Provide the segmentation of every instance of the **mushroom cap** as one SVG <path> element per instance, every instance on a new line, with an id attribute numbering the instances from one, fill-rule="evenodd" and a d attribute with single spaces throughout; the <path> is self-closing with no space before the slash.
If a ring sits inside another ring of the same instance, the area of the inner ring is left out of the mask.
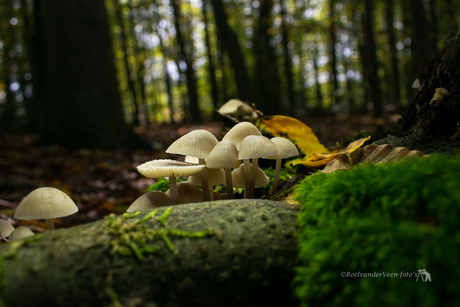
<path id="1" fill-rule="evenodd" d="M 141 196 L 134 201 L 127 210 L 127 212 L 132 213 L 136 211 L 150 210 L 157 207 L 166 206 L 171 206 L 175 205 L 174 201 L 172 200 L 170 196 L 163 192 L 159 191 L 151 191 Z"/>
<path id="2" fill-rule="evenodd" d="M 444 88 L 440 88 L 442 87 L 438 88 L 435 89 L 436 93 L 440 94 L 444 96 L 448 96 L 450 95 L 449 91 Z"/>
<path id="3" fill-rule="evenodd" d="M 186 155 L 202 159 L 206 158 L 213 148 L 218 142 L 217 138 L 210 132 L 206 130 L 201 129 L 197 129 L 186 134 L 181 137 L 174 142 L 167 148 L 166 153 Z"/>
<path id="4" fill-rule="evenodd" d="M 14 226 L 7 221 L 3 219 L 0 219 L 0 230 L 2 235 L 6 238 L 10 236 L 11 232 L 15 230 Z"/>
<path id="5" fill-rule="evenodd" d="M 195 157 L 189 156 L 185 156 L 184 162 L 192 164 L 199 164 L 199 159 Z"/>
<path id="6" fill-rule="evenodd" d="M 206 160 L 206 167 L 215 169 L 216 168 L 236 168 L 241 164 L 238 160 L 238 151 L 234 143 L 228 140 L 223 140 L 216 145 L 208 156 Z"/>
<path id="7" fill-rule="evenodd" d="M 245 164 L 241 164 L 239 168 L 234 169 L 231 174 L 232 174 L 233 187 L 237 188 L 243 188 L 244 190 L 245 186 L 244 165 Z M 269 178 L 261 168 L 257 168 L 255 184 L 255 188 L 263 187 L 269 183 Z M 251 162 L 250 165 L 252 165 Z"/>
<path id="8" fill-rule="evenodd" d="M 76 213 L 79 209 L 70 197 L 65 193 L 58 189 L 51 187 L 43 187 L 34 190 L 24 197 L 16 209 L 14 217 L 15 219 L 26 220 L 31 220 L 48 219 L 64 217 Z"/>
<path id="9" fill-rule="evenodd" d="M 185 181 L 177 183 L 177 188 L 179 196 L 179 202 L 180 204 L 191 203 L 200 202 L 204 202 L 204 200 L 203 191 L 195 186 L 195 185 L 189 182 Z M 169 190 L 165 193 L 170 196 L 170 192 Z"/>
<path id="10" fill-rule="evenodd" d="M 207 168 L 206 171 L 207 172 L 208 184 L 212 186 L 226 183 L 225 171 L 222 168 L 216 169 Z M 202 186 L 201 179 L 201 175 L 194 175 L 189 177 L 187 181 L 197 186 Z"/>
<path id="11" fill-rule="evenodd" d="M 276 155 L 280 153 L 280 151 L 276 145 L 269 139 L 267 137 L 261 136 L 250 135 L 243 139 L 241 143 L 239 152 L 238 157 L 239 160 L 245 159 L 258 158 L 262 158 L 267 156 Z"/>
<path id="12" fill-rule="evenodd" d="M 258 128 L 253 124 L 249 122 L 240 122 L 230 129 L 225 135 L 222 140 L 228 140 L 234 143 L 239 151 L 241 143 L 243 139 L 250 135 L 255 135 L 262 136 L 262 135 Z"/>
<path id="13" fill-rule="evenodd" d="M 223 115 L 239 115 L 248 114 L 252 112 L 253 112 L 253 108 L 239 99 L 231 99 L 228 101 L 219 108 L 218 112 Z"/>
<path id="14" fill-rule="evenodd" d="M 17 227 L 9 236 L 9 239 L 12 240 L 18 240 L 34 236 L 35 235 L 30 229 L 23 226 L 19 226 L 21 227 Z"/>
<path id="15" fill-rule="evenodd" d="M 206 167 L 203 165 L 194 165 L 187 163 L 179 161 L 167 159 L 159 160 L 154 160 L 146 162 L 138 166 L 137 169 L 140 173 L 146 177 L 151 178 L 155 178 L 177 176 L 188 176 L 199 173 Z"/>
<path id="16" fill-rule="evenodd" d="M 299 152 L 297 148 L 289 139 L 281 137 L 272 137 L 274 138 L 270 139 L 278 148 L 280 150 L 280 154 L 263 157 L 266 159 L 283 159 L 299 155 Z"/>

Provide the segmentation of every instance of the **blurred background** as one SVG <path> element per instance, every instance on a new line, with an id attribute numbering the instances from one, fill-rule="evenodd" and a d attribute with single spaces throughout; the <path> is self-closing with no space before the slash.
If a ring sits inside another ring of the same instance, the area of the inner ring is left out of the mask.
<path id="1" fill-rule="evenodd" d="M 215 118 L 214 110 L 233 97 L 254 105 L 266 115 L 283 114 L 300 118 L 313 115 L 364 114 L 377 118 L 389 113 L 401 113 L 410 103 L 414 95 L 413 84 L 431 56 L 441 47 L 446 36 L 459 30 L 459 4 L 453 0 L 247 0 L 77 0 L 71 1 L 49 0 L 0 0 L 0 130 L 2 134 L 24 131 L 35 131 L 43 143 L 59 143 L 76 147 L 115 147 L 123 145 L 129 137 L 131 127 L 148 127 L 156 124 L 209 122 Z"/>
<path id="2" fill-rule="evenodd" d="M 57 227 L 65 227 L 98 219 L 110 212 L 121 213 L 156 180 L 143 177 L 136 171 L 136 166 L 151 159 L 178 158 L 165 154 L 164 150 L 178 137 L 194 129 L 208 129 L 220 140 L 223 132 L 214 110 L 230 99 L 237 98 L 255 107 L 266 115 L 288 115 L 301 120 L 311 127 L 322 144 L 333 147 L 344 138 L 369 131 L 379 125 L 386 128 L 394 126 L 415 96 L 416 79 L 448 35 L 458 32 L 460 25 L 460 8 L 457 0 L 153 0 L 0 0 L 0 216 L 16 225 L 30 222 L 17 222 L 11 219 L 16 206 L 27 193 L 40 186 L 55 186 L 72 197 L 80 209 L 79 214 L 57 221 Z M 43 224 L 33 222 L 36 227 L 43 228 Z"/>

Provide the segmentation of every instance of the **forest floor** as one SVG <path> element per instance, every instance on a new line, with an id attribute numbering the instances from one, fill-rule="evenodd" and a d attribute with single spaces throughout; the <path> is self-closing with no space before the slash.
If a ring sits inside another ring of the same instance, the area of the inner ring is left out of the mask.
<path id="1" fill-rule="evenodd" d="M 57 228 L 77 225 L 97 220 L 110 213 L 122 214 L 136 198 L 145 193 L 149 186 L 157 181 L 139 175 L 136 168 L 139 164 L 154 159 L 179 158 L 163 152 L 175 139 L 195 129 L 205 129 L 210 131 L 220 140 L 223 134 L 220 123 L 213 122 L 200 125 L 188 125 L 175 124 L 153 125 L 148 128 L 138 128 L 134 131 L 151 144 L 153 150 L 109 151 L 94 149 L 81 149 L 72 151 L 56 145 L 48 146 L 37 146 L 37 135 L 32 134 L 10 135 L 0 136 L 0 218 L 4 218 L 16 226 L 28 226 L 37 232 L 46 227 L 45 222 L 33 221 L 16 221 L 12 219 L 16 207 L 24 196 L 37 187 L 49 186 L 58 188 L 70 195 L 80 209 L 79 213 L 55 221 Z M 395 127 L 400 116 L 395 114 L 376 119 L 368 115 L 351 115 L 339 114 L 334 116 L 324 117 L 307 117 L 300 119 L 312 128 L 321 143 L 326 146 L 334 146 L 344 138 L 351 137 L 359 132 L 369 132 L 377 126 L 388 128 Z"/>

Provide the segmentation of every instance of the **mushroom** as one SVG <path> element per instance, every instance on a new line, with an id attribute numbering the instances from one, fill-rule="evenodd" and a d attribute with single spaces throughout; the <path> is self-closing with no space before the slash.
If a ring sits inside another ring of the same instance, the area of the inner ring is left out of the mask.
<path id="1" fill-rule="evenodd" d="M 237 124 L 228 131 L 225 135 L 222 140 L 228 140 L 234 143 L 238 150 L 240 150 L 240 146 L 243 139 L 250 135 L 262 136 L 262 135 L 258 128 L 253 124 L 249 122 L 242 122 Z M 247 178 L 245 190 L 245 195 L 249 189 L 250 174 L 249 163 L 249 159 L 245 159 L 244 162 L 246 169 L 246 174 Z"/>
<path id="2" fill-rule="evenodd" d="M 162 160 L 153 160 L 142 164 L 137 167 L 137 170 L 143 175 L 149 178 L 154 178 L 169 177 L 169 184 L 171 192 L 171 198 L 175 203 L 179 203 L 179 198 L 177 190 L 177 186 L 176 177 L 185 176 L 189 176 L 200 173 L 205 169 L 205 165 L 193 165 L 188 163 L 167 159 Z"/>
<path id="3" fill-rule="evenodd" d="M 240 188 L 244 189 L 245 187 L 245 170 L 243 164 L 241 164 L 239 168 L 234 169 L 232 172 L 232 177 L 233 183 L 236 188 Z M 269 178 L 265 173 L 263 170 L 258 167 L 257 168 L 255 178 L 255 188 L 263 187 L 269 183 Z"/>
<path id="4" fill-rule="evenodd" d="M 189 182 L 185 181 L 177 183 L 177 187 L 179 196 L 179 204 L 202 202 L 204 201 L 203 192 L 202 190 L 198 188 L 193 184 Z M 170 190 L 169 190 L 165 193 L 170 196 Z"/>
<path id="5" fill-rule="evenodd" d="M 128 213 L 132 213 L 136 211 L 141 211 L 155 209 L 153 208 L 164 206 L 170 206 L 175 205 L 175 203 L 170 196 L 163 192 L 159 191 L 151 191 L 141 196 L 134 201 L 127 210 Z"/>
<path id="6" fill-rule="evenodd" d="M 279 148 L 280 154 L 263 157 L 266 159 L 276 159 L 276 163 L 275 174 L 271 194 L 275 194 L 277 189 L 281 165 L 281 159 L 292 157 L 299 155 L 299 152 L 297 148 L 289 139 L 281 137 L 275 137 L 270 140 Z"/>
<path id="7" fill-rule="evenodd" d="M 48 230 L 54 230 L 54 218 L 58 218 L 68 216 L 77 212 L 79 209 L 70 197 L 65 193 L 58 189 L 51 187 L 42 187 L 30 192 L 20 203 L 16 209 L 14 217 L 15 219 L 26 220 L 36 220 L 45 219 Z"/>
<path id="8" fill-rule="evenodd" d="M 238 160 L 238 151 L 234 143 L 228 140 L 223 140 L 216 145 L 211 152 L 208 157 L 206 163 L 206 167 L 213 169 L 222 168 L 225 170 L 226 184 L 227 195 L 228 199 L 233 199 L 233 186 L 232 182 L 231 169 L 239 167 L 240 163 Z"/>
<path id="9" fill-rule="evenodd" d="M 219 108 L 218 112 L 222 115 L 230 115 L 236 118 L 240 115 L 244 115 L 249 114 L 255 110 L 250 106 L 242 101 L 238 99 L 231 99 L 228 101 Z"/>
<path id="10" fill-rule="evenodd" d="M 446 97 L 450 96 L 450 93 L 444 88 L 437 88 L 436 87 L 435 92 L 429 104 L 431 104 L 429 105 L 435 104 L 436 107 L 440 106 L 445 99 Z"/>
<path id="11" fill-rule="evenodd" d="M 9 236 L 9 240 L 18 240 L 30 237 L 32 237 L 35 235 L 30 229 L 23 226 L 19 226 L 21 227 L 17 227 L 14 231 L 13 230 Z"/>
<path id="12" fill-rule="evenodd" d="M 11 233 L 15 229 L 14 226 L 7 221 L 3 219 L 0 219 L 0 234 L 3 239 L 5 239 L 9 237 Z"/>
<path id="13" fill-rule="evenodd" d="M 212 194 L 208 194 L 208 199 L 213 200 L 213 186 L 222 184 L 226 182 L 224 170 L 222 168 L 218 169 L 215 169 L 207 168 L 207 174 L 208 174 L 207 178 L 208 190 Z M 187 181 L 197 186 L 201 186 L 202 188 L 205 183 L 201 181 L 201 176 L 196 175 L 194 176 L 190 176 Z M 203 193 L 205 196 L 204 192 Z"/>
<path id="14" fill-rule="evenodd" d="M 258 165 L 258 158 L 262 158 L 267 156 L 276 155 L 280 153 L 280 151 L 276 145 L 266 137 L 262 136 L 258 136 L 250 135 L 243 139 L 241 143 L 238 158 L 239 160 L 246 159 L 252 159 L 252 164 L 248 189 L 246 198 L 250 198 L 254 197 L 255 180 L 255 176 L 257 171 Z M 247 181 L 247 170 L 245 170 L 246 179 Z"/>
<path id="15" fill-rule="evenodd" d="M 211 151 L 218 142 L 217 138 L 213 134 L 206 130 L 198 129 L 186 134 L 178 139 L 174 142 L 167 148 L 166 153 L 184 155 L 199 158 L 199 165 L 206 165 L 205 160 Z M 203 189 L 204 199 L 209 200 L 210 191 L 208 189 L 208 184 L 203 184 Z M 205 168 L 201 175 L 202 179 L 201 180 L 205 183 L 207 182 L 207 172 Z"/>

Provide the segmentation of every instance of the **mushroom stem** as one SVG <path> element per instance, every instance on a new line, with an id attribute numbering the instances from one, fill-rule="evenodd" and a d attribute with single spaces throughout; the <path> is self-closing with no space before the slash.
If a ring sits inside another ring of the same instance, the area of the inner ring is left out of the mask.
<path id="1" fill-rule="evenodd" d="M 169 175 L 169 184 L 171 195 L 172 200 L 177 204 L 179 204 L 180 203 L 177 186 L 177 180 L 175 175 L 171 175 L 170 177 Z"/>
<path id="2" fill-rule="evenodd" d="M 271 195 L 275 194 L 277 190 L 277 186 L 278 184 L 280 171 L 281 165 L 281 159 L 276 159 L 276 167 L 275 172 L 274 179 L 271 192 Z"/>
<path id="3" fill-rule="evenodd" d="M 255 182 L 256 178 L 256 174 L 258 166 L 258 158 L 253 158 L 252 160 L 252 164 L 250 176 L 250 180 L 248 190 L 248 197 L 246 198 L 253 198 L 254 196 Z"/>
<path id="4" fill-rule="evenodd" d="M 206 167 L 201 173 L 201 181 L 203 193 L 204 201 L 209 201 L 211 200 L 211 196 L 210 196 L 212 191 L 211 190 L 209 187 Z M 204 165 L 206 165 L 205 159 L 201 159 L 200 157 L 199 162 L 199 164 Z"/>
<path id="5" fill-rule="evenodd" d="M 55 219 L 46 219 L 46 223 L 48 231 L 49 230 L 53 230 L 55 229 L 54 220 Z"/>
<path id="6" fill-rule="evenodd" d="M 249 159 L 244 159 L 244 167 L 245 185 L 244 194 L 244 198 L 250 198 L 249 194 L 248 196 L 249 189 L 249 185 L 251 177 L 251 175 L 250 164 Z"/>
<path id="7" fill-rule="evenodd" d="M 231 169 L 229 168 L 225 168 L 227 169 L 224 169 L 226 176 L 226 185 L 227 195 L 227 199 L 232 199 L 234 198 L 233 193 L 233 185 L 231 173 Z"/>

